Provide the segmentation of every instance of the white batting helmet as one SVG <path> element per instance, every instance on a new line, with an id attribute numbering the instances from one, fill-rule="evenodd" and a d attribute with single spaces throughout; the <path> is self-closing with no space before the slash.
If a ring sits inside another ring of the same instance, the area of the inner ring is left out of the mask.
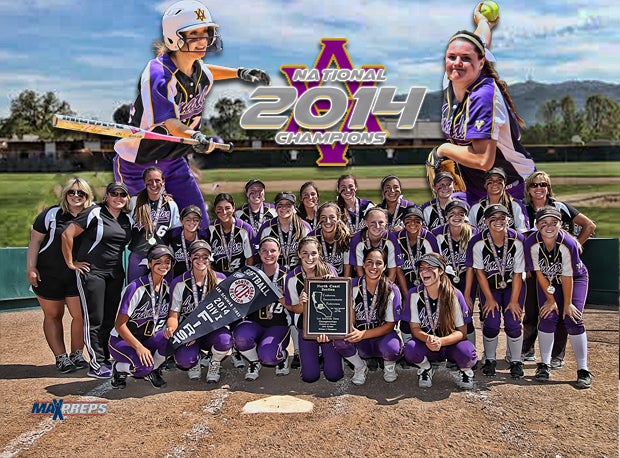
<path id="1" fill-rule="evenodd" d="M 196 0 L 182 0 L 171 5 L 164 13 L 162 20 L 162 27 L 165 46 L 172 51 L 182 51 L 182 48 L 185 43 L 182 33 L 183 32 L 205 27 L 209 27 L 209 35 L 207 51 L 217 51 L 221 50 L 221 41 L 216 29 L 220 26 L 213 21 L 210 13 L 204 4 Z"/>

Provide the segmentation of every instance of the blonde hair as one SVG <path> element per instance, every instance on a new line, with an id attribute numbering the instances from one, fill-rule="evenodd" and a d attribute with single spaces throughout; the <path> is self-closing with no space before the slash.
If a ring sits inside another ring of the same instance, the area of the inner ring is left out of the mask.
<path id="1" fill-rule="evenodd" d="M 61 198 L 59 204 L 60 207 L 64 213 L 70 213 L 69 205 L 67 200 L 67 196 L 69 191 L 77 183 L 79 190 L 83 191 L 86 195 L 84 204 L 84 208 L 87 208 L 93 205 L 94 197 L 93 191 L 91 187 L 87 181 L 79 177 L 75 176 L 66 182 L 62 189 L 61 194 Z"/>
<path id="2" fill-rule="evenodd" d="M 553 194 L 550 177 L 546 172 L 542 171 L 535 171 L 525 179 L 525 200 L 526 204 L 532 204 L 532 200 L 528 190 L 531 184 L 538 178 L 542 178 L 542 180 L 548 184 L 548 189 L 547 198 L 553 198 Z"/>
<path id="3" fill-rule="evenodd" d="M 323 260 L 321 253 L 321 246 L 319 241 L 316 237 L 312 236 L 307 236 L 302 238 L 299 242 L 297 250 L 298 255 L 302 254 L 301 253 L 301 249 L 306 245 L 311 243 L 316 245 L 317 250 L 319 253 L 319 258 L 315 267 L 315 275 L 317 278 L 321 278 L 327 275 L 333 274 L 332 270 L 330 269 L 328 264 Z"/>
<path id="4" fill-rule="evenodd" d="M 148 193 L 146 188 L 137 193 L 134 211 L 134 218 L 135 222 L 145 228 L 147 233 L 151 233 L 157 228 L 154 228 L 152 219 Z M 165 182 L 165 178 L 162 170 L 157 167 L 153 166 L 145 169 L 142 175 L 143 181 L 145 181 L 149 173 L 154 172 L 158 172 L 161 176 L 163 185 Z M 162 189 L 162 194 L 164 193 L 164 189 Z"/>
<path id="5" fill-rule="evenodd" d="M 320 224 L 320 218 L 324 210 L 328 208 L 332 208 L 336 211 L 337 221 L 334 241 L 338 252 L 343 253 L 350 249 L 350 241 L 351 235 L 347 224 L 343 221 L 342 212 L 337 203 L 329 201 L 320 206 L 317 212 L 319 224 Z"/>

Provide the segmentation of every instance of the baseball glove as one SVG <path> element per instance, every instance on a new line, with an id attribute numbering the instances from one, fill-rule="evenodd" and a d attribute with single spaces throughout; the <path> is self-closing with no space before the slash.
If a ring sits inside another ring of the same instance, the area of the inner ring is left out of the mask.
<path id="1" fill-rule="evenodd" d="M 429 183 L 432 189 L 435 174 L 439 172 L 447 172 L 451 174 L 454 180 L 454 191 L 466 191 L 466 186 L 458 170 L 458 166 L 456 162 L 452 160 L 439 157 L 437 153 L 437 147 L 435 147 L 429 154 L 426 161 L 426 170 Z"/>

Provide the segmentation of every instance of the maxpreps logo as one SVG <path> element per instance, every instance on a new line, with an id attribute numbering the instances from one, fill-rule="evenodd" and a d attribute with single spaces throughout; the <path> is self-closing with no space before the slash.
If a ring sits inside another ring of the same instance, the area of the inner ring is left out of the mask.
<path id="1" fill-rule="evenodd" d="M 248 129 L 282 130 L 275 135 L 276 142 L 281 145 L 317 145 L 320 156 L 316 164 L 324 166 L 342 166 L 347 164 L 346 153 L 349 145 L 383 145 L 388 135 L 383 129 L 377 116 L 398 116 L 397 129 L 412 129 L 415 123 L 427 89 L 423 87 L 411 87 L 405 101 L 394 101 L 397 88 L 390 86 L 377 87 L 386 80 L 385 67 L 378 65 L 364 65 L 355 69 L 346 48 L 347 40 L 343 38 L 325 38 L 321 40 L 322 48 L 312 69 L 299 65 L 282 66 L 281 69 L 291 87 L 281 87 L 263 86 L 255 89 L 250 98 L 257 101 L 244 112 L 240 121 L 241 127 Z M 288 110 L 292 110 L 289 115 L 282 115 Z"/>
<path id="2" fill-rule="evenodd" d="M 63 399 L 52 399 L 52 402 L 34 402 L 31 410 L 31 414 L 36 415 L 52 415 L 52 420 L 64 420 L 64 416 L 81 415 L 102 415 L 107 414 L 108 402 L 85 402 L 87 401 L 65 403 Z"/>

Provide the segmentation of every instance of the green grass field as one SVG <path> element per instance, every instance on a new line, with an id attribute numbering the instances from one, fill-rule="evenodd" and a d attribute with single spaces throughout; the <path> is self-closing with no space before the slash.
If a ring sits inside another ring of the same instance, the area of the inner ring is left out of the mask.
<path id="1" fill-rule="evenodd" d="M 27 246 L 31 224 L 38 213 L 47 206 L 57 203 L 59 188 L 74 174 L 0 174 L 0 247 Z M 397 174 L 400 178 L 423 177 L 425 172 L 422 166 L 383 166 L 379 167 L 351 167 L 240 169 L 220 169 L 204 170 L 202 182 L 207 183 L 219 181 L 237 181 L 244 182 L 251 178 L 259 177 L 265 181 L 286 179 L 302 181 L 324 179 L 334 179 L 334 186 L 336 178 L 344 173 L 351 173 L 359 178 L 375 178 L 379 180 L 389 174 Z M 620 176 L 620 162 L 556 163 L 538 163 L 537 167 L 548 172 L 552 177 L 605 177 Z M 597 237 L 617 237 L 618 233 L 616 224 L 618 208 L 580 207 L 581 211 L 598 223 Z M 620 192 L 620 186 L 612 184 L 596 185 L 554 185 L 554 192 L 560 198 L 564 195 L 591 192 Z M 112 180 L 112 173 L 84 172 L 79 175 L 84 178 L 95 188 L 97 193 L 101 195 L 106 184 Z M 421 189 L 404 189 L 403 194 L 408 198 L 420 203 L 430 199 L 430 191 L 426 188 Z M 377 202 L 380 200 L 378 190 L 362 190 L 359 195 Z M 245 198 L 241 188 L 234 196 L 237 203 L 243 202 Z M 278 190 L 268 190 L 267 199 L 271 201 Z M 322 200 L 330 200 L 333 196 L 323 195 Z"/>

